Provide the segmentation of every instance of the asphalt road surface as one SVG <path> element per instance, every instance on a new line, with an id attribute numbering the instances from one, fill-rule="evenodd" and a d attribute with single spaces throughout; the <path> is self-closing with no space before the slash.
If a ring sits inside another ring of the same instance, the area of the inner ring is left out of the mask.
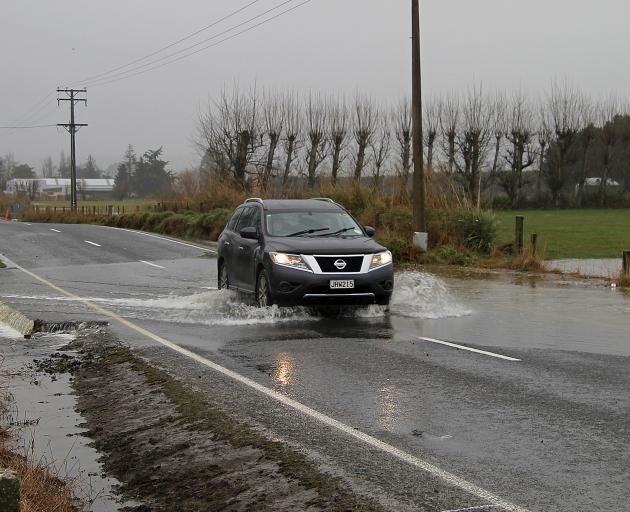
<path id="1" fill-rule="evenodd" d="M 109 320 L 115 334 L 177 375 L 197 374 L 210 393 L 225 396 L 236 412 L 270 430 L 281 439 L 306 449 L 324 465 L 359 482 L 395 510 L 458 510 L 613 511 L 630 510 L 630 296 L 625 292 L 578 281 L 497 273 L 473 273 L 439 277 L 427 272 L 397 274 L 396 294 L 390 310 L 347 311 L 338 319 L 323 318 L 301 308 L 258 310 L 231 293 L 216 291 L 216 262 L 210 249 L 142 233 L 95 226 L 0 222 L 0 252 L 9 262 L 9 268 L 0 272 L 0 300 L 44 320 Z M 427 506 L 427 492 L 441 496 Z"/>

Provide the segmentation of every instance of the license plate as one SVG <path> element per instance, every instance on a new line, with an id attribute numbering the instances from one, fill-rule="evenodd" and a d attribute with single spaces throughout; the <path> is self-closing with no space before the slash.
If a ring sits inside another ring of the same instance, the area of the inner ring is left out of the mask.
<path id="1" fill-rule="evenodd" d="M 354 280 L 331 280 L 330 283 L 330 289 L 353 289 L 354 287 Z"/>

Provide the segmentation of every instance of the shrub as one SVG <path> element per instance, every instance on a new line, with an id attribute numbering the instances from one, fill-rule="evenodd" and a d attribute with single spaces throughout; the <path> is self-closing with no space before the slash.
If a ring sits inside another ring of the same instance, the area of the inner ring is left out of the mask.
<path id="1" fill-rule="evenodd" d="M 458 227 L 461 240 L 464 246 L 472 250 L 478 251 L 488 255 L 494 247 L 497 238 L 498 228 L 496 217 L 492 213 L 482 211 L 480 212 L 470 212 L 463 216 L 458 222 Z"/>

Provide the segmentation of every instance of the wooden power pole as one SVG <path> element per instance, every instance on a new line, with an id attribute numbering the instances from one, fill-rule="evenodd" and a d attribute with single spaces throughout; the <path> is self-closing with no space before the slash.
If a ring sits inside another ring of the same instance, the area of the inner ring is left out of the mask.
<path id="1" fill-rule="evenodd" d="M 77 186 L 76 163 L 76 150 L 75 133 L 82 127 L 89 126 L 86 124 L 79 124 L 75 122 L 75 104 L 79 102 L 84 102 L 87 107 L 87 89 L 57 89 L 57 94 L 64 93 L 67 97 L 57 98 L 58 104 L 62 101 L 70 101 L 70 122 L 57 125 L 63 127 L 70 133 L 71 139 L 71 207 L 72 212 L 77 212 Z"/>
<path id="2" fill-rule="evenodd" d="M 413 176 L 412 200 L 413 210 L 413 223 L 414 231 L 426 233 L 426 192 L 423 148 L 422 103 L 421 56 L 420 19 L 420 11 L 419 0 L 412 0 L 412 43 L 413 47 L 412 56 L 412 100 L 413 132 L 412 136 L 414 169 Z"/>

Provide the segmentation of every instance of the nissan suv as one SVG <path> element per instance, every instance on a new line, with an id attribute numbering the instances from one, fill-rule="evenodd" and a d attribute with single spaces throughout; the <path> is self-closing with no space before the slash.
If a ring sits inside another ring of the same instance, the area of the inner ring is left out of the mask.
<path id="1" fill-rule="evenodd" d="M 373 240 L 374 228 L 362 227 L 345 208 L 331 200 L 323 198 L 303 200 L 264 200 L 253 197 L 237 208 L 218 240 L 218 289 L 234 289 L 253 295 L 258 305 L 263 308 L 275 304 L 280 306 L 346 304 L 371 304 L 388 305 L 393 291 L 394 278 L 391 252 Z"/>

